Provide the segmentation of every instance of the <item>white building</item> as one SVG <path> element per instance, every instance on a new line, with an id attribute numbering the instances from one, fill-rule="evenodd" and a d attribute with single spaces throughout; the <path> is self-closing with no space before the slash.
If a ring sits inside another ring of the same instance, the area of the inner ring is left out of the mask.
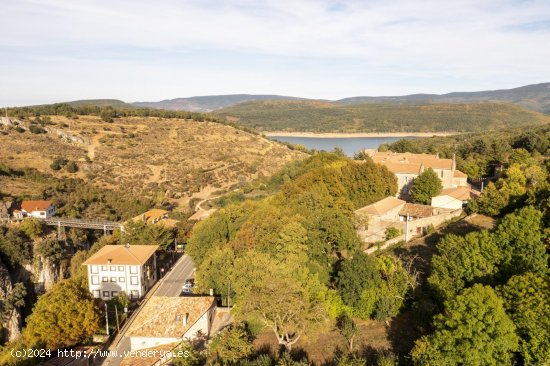
<path id="1" fill-rule="evenodd" d="M 431 206 L 440 208 L 455 209 L 461 209 L 466 205 L 468 201 L 475 198 L 479 196 L 479 192 L 477 192 L 468 187 L 459 187 L 453 188 L 443 189 L 438 196 L 432 197 L 431 202 Z"/>
<path id="2" fill-rule="evenodd" d="M 101 298 L 104 300 L 108 300 L 118 295 L 119 291 L 124 291 L 130 299 L 139 299 L 154 285 L 157 280 L 157 269 L 155 253 L 159 246 L 156 245 L 106 245 L 86 261 L 82 264 L 87 266 L 88 280 L 89 290 L 95 298 Z"/>
<path id="3" fill-rule="evenodd" d="M 55 213 L 55 207 L 52 203 L 52 201 L 46 200 L 26 200 L 21 202 L 21 210 L 14 210 L 14 215 L 16 218 L 29 217 L 41 218 L 43 219 L 52 217 Z"/>

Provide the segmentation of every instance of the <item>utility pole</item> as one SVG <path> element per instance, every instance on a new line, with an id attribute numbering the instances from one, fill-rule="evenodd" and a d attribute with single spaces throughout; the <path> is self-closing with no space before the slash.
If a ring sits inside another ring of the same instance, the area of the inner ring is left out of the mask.
<path id="1" fill-rule="evenodd" d="M 407 212 L 406 221 L 406 227 L 405 238 L 405 242 L 408 242 L 409 238 L 409 215 Z"/>
<path id="2" fill-rule="evenodd" d="M 116 304 L 115 307 L 115 311 L 117 326 L 117 332 L 120 333 L 119 321 L 118 316 L 118 312 Z"/>
<path id="3" fill-rule="evenodd" d="M 108 337 L 109 335 L 109 329 L 108 316 L 108 312 L 107 303 L 105 303 L 105 309 L 106 325 L 106 331 Z"/>

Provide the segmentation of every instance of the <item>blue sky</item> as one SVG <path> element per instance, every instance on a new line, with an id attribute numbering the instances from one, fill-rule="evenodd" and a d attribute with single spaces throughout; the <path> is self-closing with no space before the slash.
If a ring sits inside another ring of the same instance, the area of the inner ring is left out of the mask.
<path id="1" fill-rule="evenodd" d="M 506 88 L 550 81 L 550 0 L 383 0 L 344 1 L 318 0 L 217 1 L 203 0 L 0 0 L 2 19 L 0 25 L 0 105 L 21 105 L 95 98 L 115 98 L 127 101 L 150 101 L 198 95 L 244 93 L 276 94 L 331 99 L 362 95 L 399 95 L 423 92 L 438 93 Z"/>

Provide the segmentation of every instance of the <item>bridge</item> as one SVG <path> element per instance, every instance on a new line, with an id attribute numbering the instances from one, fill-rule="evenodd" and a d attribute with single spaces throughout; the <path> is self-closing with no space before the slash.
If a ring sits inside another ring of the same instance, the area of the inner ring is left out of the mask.
<path id="1" fill-rule="evenodd" d="M 59 228 L 66 227 L 79 228 L 90 229 L 103 230 L 105 235 L 109 232 L 122 227 L 122 223 L 111 221 L 103 220 L 81 219 L 70 218 L 56 217 L 51 217 L 46 219 L 40 219 L 44 224 L 50 226 L 55 226 Z"/>

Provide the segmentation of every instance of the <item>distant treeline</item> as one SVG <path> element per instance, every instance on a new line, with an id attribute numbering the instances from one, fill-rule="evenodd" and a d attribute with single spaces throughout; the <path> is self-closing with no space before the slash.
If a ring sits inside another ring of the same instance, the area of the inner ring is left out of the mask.
<path id="1" fill-rule="evenodd" d="M 54 104 L 18 107 L 7 108 L 8 116 L 14 116 L 20 119 L 32 117 L 57 115 L 75 119 L 79 115 L 91 115 L 100 117 L 107 122 L 112 122 L 114 118 L 127 117 L 151 117 L 164 118 L 187 119 L 202 122 L 213 122 L 231 126 L 243 130 L 247 132 L 256 134 L 256 132 L 248 128 L 237 125 L 226 120 L 225 118 L 203 113 L 184 111 L 176 111 L 146 108 L 118 107 L 89 104 L 82 104 L 74 105 L 67 103 L 58 103 Z"/>
<path id="2" fill-rule="evenodd" d="M 444 131 L 471 132 L 549 123 L 550 117 L 513 104 L 499 103 L 437 104 L 418 105 L 404 104 L 356 104 L 344 105 L 330 102 L 308 101 L 257 101 L 244 103 L 220 110 L 216 114 L 222 117 L 231 117 L 238 118 L 238 124 L 263 131 L 347 132 L 439 132 Z"/>

